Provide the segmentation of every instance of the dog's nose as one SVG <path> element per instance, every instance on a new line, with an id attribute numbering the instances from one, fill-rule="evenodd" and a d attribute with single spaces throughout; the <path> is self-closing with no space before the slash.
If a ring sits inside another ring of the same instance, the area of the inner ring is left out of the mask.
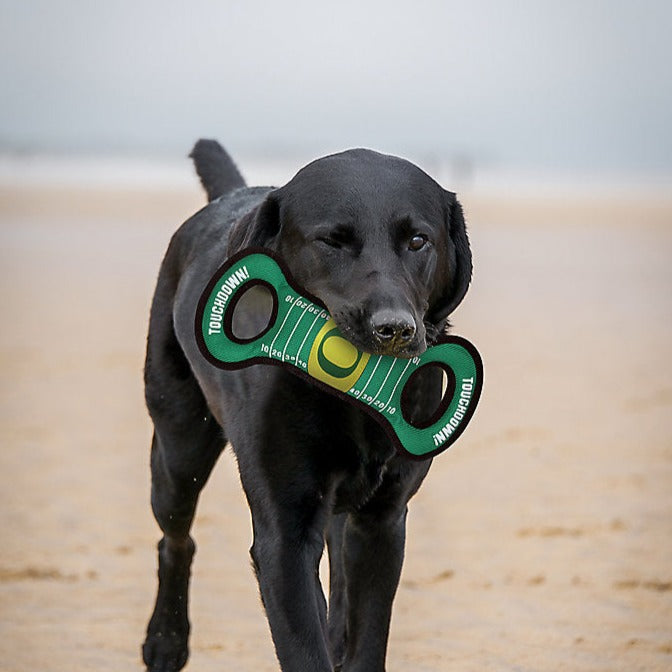
<path id="1" fill-rule="evenodd" d="M 371 321 L 374 335 L 379 342 L 388 347 L 401 347 L 406 345 L 412 341 L 416 332 L 415 320 L 411 314 L 405 311 L 382 310 L 377 312 L 372 316 Z"/>

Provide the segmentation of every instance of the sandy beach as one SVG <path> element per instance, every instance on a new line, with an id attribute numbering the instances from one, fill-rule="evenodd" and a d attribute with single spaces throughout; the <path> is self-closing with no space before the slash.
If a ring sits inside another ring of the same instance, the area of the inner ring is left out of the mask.
<path id="1" fill-rule="evenodd" d="M 485 381 L 482 400 L 471 426 L 451 449 L 439 457 L 410 509 L 406 560 L 394 611 L 388 659 L 388 672 L 624 672 L 672 670 L 672 197 L 622 193 L 591 197 L 587 191 L 579 197 L 463 194 L 476 266 L 472 289 L 453 317 L 454 332 L 473 340 L 484 357 Z M 0 669 L 10 672 L 99 672 L 143 669 L 139 651 L 154 599 L 158 529 L 149 510 L 149 446 L 151 431 L 143 400 L 142 367 L 148 310 L 158 267 L 172 231 L 205 201 L 194 179 L 193 187 L 152 189 L 7 186 L 0 188 L 1 311 L 0 350 L 0 457 L 2 529 L 0 552 Z M 202 496 L 193 534 L 198 546 L 192 585 L 190 670 L 278 671 L 249 558 L 250 522 L 232 454 L 226 451 Z"/>

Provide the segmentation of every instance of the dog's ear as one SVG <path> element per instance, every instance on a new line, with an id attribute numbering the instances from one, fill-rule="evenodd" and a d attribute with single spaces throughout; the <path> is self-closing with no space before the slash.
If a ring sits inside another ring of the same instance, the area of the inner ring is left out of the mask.
<path id="1" fill-rule="evenodd" d="M 262 203 L 256 208 L 242 218 L 234 225 L 229 237 L 228 251 L 229 256 L 247 247 L 267 247 L 280 230 L 280 189 L 270 192 Z"/>
<path id="2" fill-rule="evenodd" d="M 438 325 L 459 305 L 468 290 L 472 273 L 472 257 L 462 207 L 454 193 L 445 191 L 445 223 L 448 235 L 447 245 L 448 249 L 447 269 L 445 274 L 446 278 L 438 300 L 433 303 L 429 317 L 431 322 Z"/>

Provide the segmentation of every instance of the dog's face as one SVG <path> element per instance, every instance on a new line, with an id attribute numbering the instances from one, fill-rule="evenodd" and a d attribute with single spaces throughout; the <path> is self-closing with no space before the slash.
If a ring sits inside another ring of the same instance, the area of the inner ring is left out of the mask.
<path id="1" fill-rule="evenodd" d="M 343 334 L 358 349 L 371 353 L 411 357 L 424 351 L 445 318 L 460 302 L 467 290 L 471 273 L 471 257 L 460 206 L 453 194 L 444 190 L 424 172 L 407 161 L 366 150 L 352 150 L 315 161 L 304 168 L 285 186 L 271 193 L 244 230 L 234 232 L 233 240 L 238 240 L 238 247 L 261 245 L 276 250 L 284 260 L 293 276 L 305 289 L 323 302 Z"/>

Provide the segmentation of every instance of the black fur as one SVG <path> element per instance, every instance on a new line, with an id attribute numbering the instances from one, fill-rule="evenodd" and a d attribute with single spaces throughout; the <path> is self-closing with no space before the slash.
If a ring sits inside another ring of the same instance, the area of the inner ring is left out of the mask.
<path id="1" fill-rule="evenodd" d="M 312 162 L 281 189 L 247 188 L 233 162 L 216 142 L 199 141 L 192 154 L 211 203 L 176 231 L 163 261 L 151 310 L 145 373 L 147 405 L 155 427 L 152 449 L 152 507 L 164 535 L 159 545 L 159 591 L 143 649 L 145 663 L 151 671 L 179 670 L 187 660 L 189 625 L 187 613 L 189 573 L 194 546 L 189 533 L 199 493 L 227 440 L 231 441 L 252 515 L 254 538 L 251 553 L 280 666 L 284 672 L 384 672 L 391 609 L 403 561 L 407 505 L 431 465 L 398 457 L 382 429 L 368 415 L 282 369 L 260 365 L 233 372 L 214 368 L 200 354 L 194 336 L 194 315 L 200 295 L 213 273 L 230 254 L 249 245 L 264 245 L 279 254 L 300 285 L 323 301 L 346 337 L 361 350 L 407 357 L 420 353 L 446 325 L 446 317 L 465 296 L 471 273 L 471 257 L 460 204 L 420 169 L 403 160 L 365 150 L 352 150 Z M 441 397 L 441 376 L 433 370 L 413 389 L 413 415 L 426 418 Z M 326 542 L 331 573 L 329 607 L 321 589 L 317 568 Z M 251 305 L 246 319 L 252 325 L 262 319 Z"/>

